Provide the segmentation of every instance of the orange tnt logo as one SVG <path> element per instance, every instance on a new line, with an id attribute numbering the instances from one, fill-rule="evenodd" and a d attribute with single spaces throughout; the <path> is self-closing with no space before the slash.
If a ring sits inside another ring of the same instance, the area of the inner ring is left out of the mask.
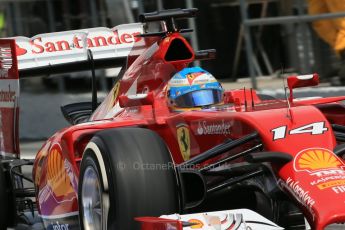
<path id="1" fill-rule="evenodd" d="M 337 156 L 330 151 L 326 149 L 319 148 L 315 149 L 307 149 L 302 151 L 297 154 L 294 160 L 294 169 L 297 171 L 306 171 L 310 173 L 313 171 L 336 168 L 343 166 L 343 164 L 337 157 Z"/>

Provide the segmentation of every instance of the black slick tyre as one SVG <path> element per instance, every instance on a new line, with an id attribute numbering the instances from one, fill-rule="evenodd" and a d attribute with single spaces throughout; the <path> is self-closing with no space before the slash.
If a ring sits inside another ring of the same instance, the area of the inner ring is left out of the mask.
<path id="1" fill-rule="evenodd" d="M 109 229 L 134 230 L 140 228 L 139 224 L 134 221 L 134 217 L 147 216 L 159 216 L 163 214 L 169 214 L 179 212 L 179 205 L 177 178 L 170 154 L 164 142 L 157 134 L 150 130 L 138 128 L 119 128 L 102 131 L 96 134 L 89 142 L 84 153 L 80 168 L 79 191 L 78 190 L 80 219 L 81 229 Z M 91 224 L 96 221 L 102 227 L 98 228 L 96 224 Z M 101 216 L 98 220 L 98 215 Z"/>

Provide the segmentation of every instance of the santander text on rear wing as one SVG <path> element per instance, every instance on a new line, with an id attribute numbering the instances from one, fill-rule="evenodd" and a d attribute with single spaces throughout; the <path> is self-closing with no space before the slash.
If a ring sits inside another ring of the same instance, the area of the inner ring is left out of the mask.
<path id="1" fill-rule="evenodd" d="M 45 75 L 85 70 L 90 69 L 88 51 L 91 50 L 94 60 L 95 68 L 110 68 L 119 66 L 123 66 L 126 62 L 127 57 L 135 43 L 140 41 L 141 39 L 138 35 L 143 33 L 143 25 L 140 23 L 135 23 L 131 24 L 126 24 L 117 26 L 111 29 L 102 27 L 42 34 L 37 35 L 31 38 L 23 37 L 18 37 L 10 38 L 15 40 L 16 44 L 16 53 L 18 61 L 18 67 L 20 78 L 24 77 L 40 75 Z"/>

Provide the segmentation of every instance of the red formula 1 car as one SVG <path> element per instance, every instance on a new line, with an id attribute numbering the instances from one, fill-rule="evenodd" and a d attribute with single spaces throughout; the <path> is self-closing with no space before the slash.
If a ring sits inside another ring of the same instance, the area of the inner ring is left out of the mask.
<path id="1" fill-rule="evenodd" d="M 99 28 L 38 35 L 30 39 L 24 37 L 0 40 L 1 77 L 0 82 L 1 131 L 0 196 L 0 230 L 29 218 L 26 210 L 37 211 L 45 229 L 139 229 L 141 224 L 144 229 L 281 229 L 277 225 L 290 229 L 305 229 L 308 223 L 312 229 L 320 230 L 330 225 L 345 222 L 345 165 L 342 157 L 345 152 L 345 107 L 338 102 L 345 100 L 345 96 L 337 97 L 297 100 L 293 98 L 293 88 L 318 85 L 318 75 L 292 76 L 287 79 L 290 96 L 283 100 L 266 97 L 251 89 L 232 90 L 224 92 L 224 103 L 195 110 L 174 112 L 169 109 L 166 96 L 167 81 L 177 72 L 190 65 L 193 61 L 213 58 L 214 50 L 194 51 L 181 33 L 190 31 L 177 28 L 176 20 L 195 16 L 196 9 L 169 10 L 142 15 L 141 22 L 161 21 L 163 30 L 158 32 L 144 32 L 142 23 L 118 26 L 112 29 Z M 19 159 L 18 130 L 18 114 L 19 78 L 89 69 L 106 68 L 121 65 L 122 69 L 115 85 L 103 102 L 98 106 L 95 87 L 92 102 L 72 104 L 62 107 L 63 115 L 73 125 L 58 132 L 46 141 L 33 161 Z M 34 190 L 23 185 L 23 180 L 31 180 L 21 173 L 21 166 L 33 164 L 33 176 Z M 239 209 L 238 211 L 211 212 L 212 211 Z M 213 212 L 208 214 L 181 214 Z M 264 226 L 253 227 L 252 223 Z"/>

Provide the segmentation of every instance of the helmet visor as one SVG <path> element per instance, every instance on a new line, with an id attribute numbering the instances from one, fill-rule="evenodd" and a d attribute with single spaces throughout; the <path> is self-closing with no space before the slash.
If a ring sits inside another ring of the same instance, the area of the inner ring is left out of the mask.
<path id="1" fill-rule="evenodd" d="M 175 103 L 177 107 L 189 108 L 194 107 L 206 106 L 208 105 L 217 104 L 221 102 L 223 98 L 223 92 L 222 90 L 212 89 L 207 89 L 203 90 L 193 91 L 186 94 L 180 96 L 175 99 Z"/>

